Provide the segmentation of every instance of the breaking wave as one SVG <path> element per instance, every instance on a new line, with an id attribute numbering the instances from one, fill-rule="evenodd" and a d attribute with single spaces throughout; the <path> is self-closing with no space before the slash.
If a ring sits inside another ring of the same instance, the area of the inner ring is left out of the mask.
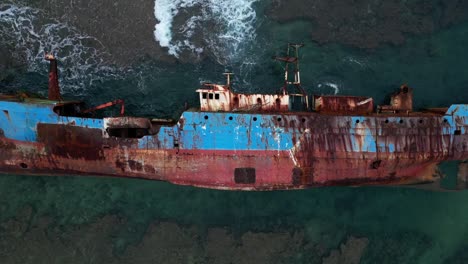
<path id="1" fill-rule="evenodd" d="M 54 53 L 59 59 L 60 75 L 62 87 L 65 93 L 72 93 L 79 95 L 85 92 L 87 86 L 91 85 L 94 81 L 102 79 L 103 77 L 118 76 L 116 69 L 108 65 L 104 62 L 104 58 L 108 55 L 104 50 L 103 46 L 98 39 L 81 33 L 75 28 L 66 24 L 53 19 L 48 18 L 44 11 L 26 6 L 19 6 L 12 4 L 0 4 L 0 45 L 10 47 L 14 50 L 13 58 L 21 61 L 27 65 L 29 71 L 42 72 L 47 68 L 47 63 L 44 59 L 44 52 Z"/>
<path id="2" fill-rule="evenodd" d="M 319 88 L 319 92 L 320 92 L 323 94 L 330 94 L 330 89 L 331 91 L 331 93 L 335 95 L 339 94 L 340 91 L 339 84 L 330 82 L 322 82 L 324 83 L 320 83 L 316 86 Z"/>
<path id="3" fill-rule="evenodd" d="M 257 15 L 253 5 L 257 0 L 183 0 L 156 0 L 154 13 L 158 22 L 155 27 L 154 34 L 155 38 L 162 47 L 167 47 L 169 54 L 177 57 L 184 52 L 188 52 L 198 55 L 204 52 L 212 55 L 217 59 L 219 63 L 224 65 L 238 61 L 241 57 L 243 52 L 256 37 L 255 27 Z"/>

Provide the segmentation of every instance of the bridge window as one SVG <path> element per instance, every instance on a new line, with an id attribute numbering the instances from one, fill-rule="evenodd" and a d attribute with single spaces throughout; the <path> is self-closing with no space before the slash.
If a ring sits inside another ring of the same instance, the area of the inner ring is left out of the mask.
<path id="1" fill-rule="evenodd" d="M 215 99 L 218 100 L 219 100 L 220 96 L 220 95 L 216 93 L 215 95 Z"/>
<path id="2" fill-rule="evenodd" d="M 276 109 L 279 110 L 280 110 L 281 106 L 281 101 L 278 97 L 275 101 L 276 103 Z"/>
<path id="3" fill-rule="evenodd" d="M 202 98 L 205 99 L 207 98 L 207 93 L 202 93 Z"/>
<path id="4" fill-rule="evenodd" d="M 209 99 L 213 99 L 213 93 L 209 93 Z"/>

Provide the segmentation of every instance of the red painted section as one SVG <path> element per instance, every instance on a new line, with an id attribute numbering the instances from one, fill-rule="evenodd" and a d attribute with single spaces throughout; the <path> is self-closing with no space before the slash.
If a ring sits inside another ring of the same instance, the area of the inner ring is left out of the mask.
<path id="1" fill-rule="evenodd" d="M 50 61 L 49 76 L 48 99 L 51 100 L 57 101 L 61 100 L 61 96 L 60 92 L 58 76 L 57 61 L 54 56 L 50 54 L 46 54 L 45 59 Z"/>
<path id="2" fill-rule="evenodd" d="M 104 109 L 115 105 L 120 105 L 121 109 L 120 110 L 120 115 L 123 116 L 125 112 L 125 105 L 124 100 L 120 99 L 118 99 L 116 100 L 102 104 L 86 110 L 82 111 L 83 114 L 94 112 L 98 110 Z"/>
<path id="3" fill-rule="evenodd" d="M 289 151 L 264 151 L 188 150 L 154 150 L 136 149 L 135 141 L 128 140 L 126 147 L 106 142 L 106 147 L 98 149 L 100 139 L 84 141 L 78 137 L 80 130 L 74 134 L 81 145 L 64 145 L 59 141 L 54 149 L 50 149 L 50 142 L 38 143 L 30 143 L 15 141 L 0 137 L 0 147 L 4 150 L 0 154 L 0 167 L 3 172 L 11 172 L 25 174 L 46 174 L 59 175 L 68 174 L 113 176 L 168 181 L 176 184 L 197 186 L 217 189 L 246 190 L 297 189 L 310 187 L 338 185 L 399 184 L 430 182 L 438 179 L 432 176 L 438 159 L 421 163 L 416 162 L 408 157 L 397 157 L 393 154 L 382 156 L 379 164 L 375 164 L 376 154 L 370 154 L 364 158 L 362 153 L 336 153 L 333 159 L 329 159 L 329 153 L 314 152 L 314 159 L 303 160 L 298 153 L 293 157 Z M 253 168 L 255 172 L 255 183 L 236 183 L 235 171 L 240 168 Z M 69 148 L 80 149 L 72 157 L 68 152 Z M 93 152 L 96 157 L 90 157 L 87 152 Z"/>

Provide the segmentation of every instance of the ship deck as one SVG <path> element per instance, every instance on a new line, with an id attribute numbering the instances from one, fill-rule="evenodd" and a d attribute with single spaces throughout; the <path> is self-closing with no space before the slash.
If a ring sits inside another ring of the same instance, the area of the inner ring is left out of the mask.
<path id="1" fill-rule="evenodd" d="M 436 116 L 440 117 L 445 115 L 449 108 L 447 106 L 442 108 L 434 108 L 422 109 L 418 111 L 412 112 L 402 113 L 384 112 L 380 113 L 376 112 L 364 113 L 342 112 L 341 111 L 335 112 L 328 112 L 306 111 L 289 111 L 285 112 L 281 111 L 248 111 L 202 111 L 197 108 L 191 108 L 185 111 L 188 112 L 218 113 L 229 114 L 227 113 L 238 114 L 263 115 L 270 115 L 293 116 L 308 116 L 312 115 L 335 116 L 353 116 L 376 117 L 432 117 Z"/>

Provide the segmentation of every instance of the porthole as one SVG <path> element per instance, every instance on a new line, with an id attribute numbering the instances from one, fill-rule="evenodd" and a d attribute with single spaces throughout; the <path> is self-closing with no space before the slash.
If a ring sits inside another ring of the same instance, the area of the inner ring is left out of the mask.
<path id="1" fill-rule="evenodd" d="M 387 120 L 386 118 L 385 123 L 388 124 L 389 122 L 388 118 Z"/>
<path id="2" fill-rule="evenodd" d="M 360 123 L 360 120 L 356 120 L 355 122 L 356 124 Z"/>
<path id="3" fill-rule="evenodd" d="M 282 120 L 279 116 L 277 119 L 278 123 L 279 122 Z"/>
<path id="4" fill-rule="evenodd" d="M 257 121 L 257 117 L 253 117 L 253 121 Z"/>
<path id="5" fill-rule="evenodd" d="M 229 120 L 233 120 L 233 117 L 231 116 L 229 116 Z"/>
<path id="6" fill-rule="evenodd" d="M 207 114 L 206 116 L 205 114 L 204 119 L 207 120 L 208 118 Z"/>

